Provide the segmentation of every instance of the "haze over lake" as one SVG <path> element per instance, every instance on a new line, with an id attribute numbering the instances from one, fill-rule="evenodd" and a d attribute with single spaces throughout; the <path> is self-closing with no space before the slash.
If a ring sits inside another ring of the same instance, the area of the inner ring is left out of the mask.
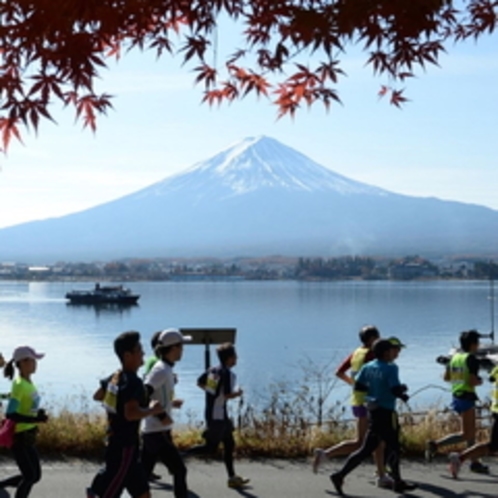
<path id="1" fill-rule="evenodd" d="M 460 331 L 473 328 L 488 334 L 491 325 L 488 281 L 377 282 L 313 282 L 279 281 L 266 282 L 241 281 L 237 282 L 139 282 L 126 284 L 141 295 L 139 306 L 120 310 L 68 305 L 63 297 L 68 290 L 92 288 L 92 283 L 48 283 L 0 282 L 0 349 L 8 360 L 14 347 L 26 343 L 48 354 L 39 366 L 35 381 L 50 401 L 91 395 L 99 380 L 118 366 L 112 348 L 112 341 L 119 332 L 133 329 L 141 332 L 147 354 L 151 353 L 149 340 L 154 331 L 169 327 L 233 327 L 237 329 L 236 345 L 239 352 L 239 363 L 235 370 L 246 393 L 246 402 L 260 402 L 268 390 L 268 385 L 282 380 L 303 379 L 303 371 L 297 364 L 308 358 L 320 365 L 331 362 L 331 377 L 336 366 L 358 343 L 357 333 L 361 326 L 371 323 L 377 325 L 384 335 L 396 335 L 408 345 L 399 358 L 401 377 L 415 395 L 410 403 L 414 406 L 449 402 L 449 395 L 441 389 L 449 387 L 441 380 L 442 368 L 434 359 L 457 343 Z M 194 383 L 204 367 L 204 346 L 188 346 L 176 368 L 180 380 L 176 394 L 186 400 L 184 412 L 193 411 L 201 420 L 203 395 Z M 332 398 L 347 403 L 350 390 L 340 382 Z M 490 386 L 486 384 L 479 390 L 482 398 L 490 394 Z M 0 391 L 8 390 L 8 381 L 0 381 Z"/>

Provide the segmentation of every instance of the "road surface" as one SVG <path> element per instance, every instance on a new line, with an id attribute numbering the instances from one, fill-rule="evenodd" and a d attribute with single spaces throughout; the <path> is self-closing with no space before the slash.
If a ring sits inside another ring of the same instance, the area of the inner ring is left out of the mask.
<path id="1" fill-rule="evenodd" d="M 190 459 L 186 462 L 188 466 L 188 481 L 191 492 L 191 498 L 234 498 L 242 497 L 251 498 L 329 498 L 336 495 L 328 476 L 330 472 L 339 467 L 340 461 L 328 462 L 316 476 L 311 471 L 310 462 L 263 459 L 259 460 L 236 460 L 236 469 L 239 474 L 251 478 L 250 486 L 241 491 L 227 488 L 225 471 L 222 462 Z M 448 474 L 446 462 L 442 460 L 429 464 L 412 461 L 404 461 L 402 465 L 403 478 L 419 483 L 419 489 L 404 495 L 408 497 L 431 498 L 437 497 L 498 498 L 498 463 L 491 458 L 487 460 L 491 467 L 491 475 L 476 475 L 469 472 L 468 465 L 462 468 L 460 480 L 454 480 Z M 98 468 L 97 463 L 74 461 L 69 463 L 59 462 L 43 462 L 43 480 L 35 486 L 31 494 L 32 498 L 76 498 L 85 496 L 85 490 Z M 347 478 L 344 488 L 346 495 L 355 498 L 369 498 L 399 496 L 394 492 L 377 488 L 374 484 L 372 464 L 365 464 L 357 469 Z M 159 465 L 155 469 L 164 478 L 156 484 L 152 484 L 152 496 L 160 498 L 173 498 L 171 478 L 165 468 Z M 1 459 L 0 464 L 0 479 L 17 472 L 16 466 L 8 459 Z M 0 490 L 0 498 L 14 497 L 14 489 Z"/>

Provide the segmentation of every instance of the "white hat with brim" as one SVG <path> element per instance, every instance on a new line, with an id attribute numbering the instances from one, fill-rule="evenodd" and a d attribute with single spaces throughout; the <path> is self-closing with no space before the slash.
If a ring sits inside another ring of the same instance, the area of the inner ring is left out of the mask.
<path id="1" fill-rule="evenodd" d="M 183 335 L 178 329 L 174 329 L 170 328 L 164 330 L 160 333 L 158 342 L 158 346 L 170 346 L 178 344 L 182 344 L 187 342 L 191 342 L 192 336 Z"/>
<path id="2" fill-rule="evenodd" d="M 29 358 L 38 360 L 43 358 L 46 354 L 36 352 L 32 347 L 28 346 L 20 346 L 14 350 L 12 359 L 16 362 Z"/>

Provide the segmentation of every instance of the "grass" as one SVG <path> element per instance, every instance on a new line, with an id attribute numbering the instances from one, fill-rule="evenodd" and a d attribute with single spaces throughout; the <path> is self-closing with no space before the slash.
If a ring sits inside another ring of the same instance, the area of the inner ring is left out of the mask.
<path id="1" fill-rule="evenodd" d="M 286 405 L 283 409 L 279 409 L 275 403 L 261 411 L 249 406 L 238 412 L 237 423 L 241 425 L 235 432 L 238 456 L 250 457 L 295 458 L 309 457 L 314 447 L 327 447 L 354 436 L 354 426 L 351 421 L 339 419 L 326 422 L 319 427 L 309 423 L 298 405 Z M 102 457 L 104 447 L 106 422 L 104 414 L 100 412 L 75 413 L 66 408 L 51 415 L 49 422 L 41 425 L 37 444 L 39 451 L 46 458 L 75 458 L 98 459 Z M 458 417 L 451 413 L 434 409 L 427 412 L 414 415 L 407 413 L 400 413 L 402 447 L 405 455 L 409 457 L 422 457 L 427 439 L 436 439 L 451 432 L 458 431 L 459 425 Z M 202 442 L 202 424 L 192 422 L 176 431 L 175 438 L 177 445 L 183 450 Z M 479 439 L 486 439 L 487 432 L 484 426 L 479 432 Z M 7 454 L 6 450 L 2 449 L 1 454 Z"/>
<path id="2" fill-rule="evenodd" d="M 330 404 L 327 400 L 335 385 L 327 366 L 318 366 L 310 361 L 301 365 L 304 374 L 302 383 L 282 382 L 270 386 L 265 396 L 258 399 L 251 405 L 244 404 L 242 399 L 232 405 L 235 410 L 235 435 L 238 456 L 280 458 L 302 458 L 310 456 L 314 447 L 328 447 L 355 436 L 354 421 L 345 419 L 345 414 L 349 413 L 347 402 Z M 54 408 L 49 411 L 49 422 L 41 424 L 38 440 L 38 448 L 43 457 L 102 459 L 105 442 L 106 419 L 103 411 L 90 404 L 87 398 L 82 396 L 72 399 L 51 402 Z M 459 430 L 459 419 L 454 413 L 435 407 L 422 413 L 400 412 L 401 440 L 404 455 L 410 457 L 422 457 L 426 440 L 433 440 Z M 176 429 L 174 435 L 177 446 L 182 450 L 203 442 L 202 436 L 203 426 L 191 415 L 188 423 Z M 489 414 L 484 411 L 481 416 L 477 440 L 485 440 L 488 436 L 486 428 L 489 424 Z M 0 449 L 0 455 L 9 453 L 4 449 Z"/>

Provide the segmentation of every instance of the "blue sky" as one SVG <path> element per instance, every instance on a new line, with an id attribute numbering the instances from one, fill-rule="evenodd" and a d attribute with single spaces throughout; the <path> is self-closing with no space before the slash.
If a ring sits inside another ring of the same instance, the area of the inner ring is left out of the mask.
<path id="1" fill-rule="evenodd" d="M 276 109 L 266 101 L 250 97 L 243 101 L 212 108 L 200 103 L 203 89 L 193 85 L 194 76 L 189 67 L 181 67 L 179 59 L 164 58 L 157 61 L 151 53 L 130 53 L 101 73 L 99 89 L 115 95 L 114 108 L 107 117 L 100 117 L 96 135 L 74 123 L 73 112 L 54 104 L 52 111 L 59 125 L 43 122 L 38 135 L 24 134 L 24 146 L 14 142 L 7 157 L 0 158 L 0 228 L 31 220 L 64 215 L 115 199 L 163 179 L 213 155 L 245 137 L 264 134 L 280 140 L 334 171 L 350 178 L 406 195 L 431 196 L 498 208 L 498 38 L 495 34 L 476 43 L 471 42 L 452 48 L 440 60 L 441 68 L 431 67 L 407 83 L 406 95 L 412 100 L 401 111 L 378 99 L 377 92 L 384 79 L 374 77 L 370 68 L 362 67 L 366 58 L 357 52 L 344 58 L 343 67 L 349 75 L 337 85 L 344 106 L 334 106 L 327 114 L 319 104 L 310 110 L 302 109 L 294 119 L 276 119 Z M 220 44 L 227 42 L 220 33 Z"/>

